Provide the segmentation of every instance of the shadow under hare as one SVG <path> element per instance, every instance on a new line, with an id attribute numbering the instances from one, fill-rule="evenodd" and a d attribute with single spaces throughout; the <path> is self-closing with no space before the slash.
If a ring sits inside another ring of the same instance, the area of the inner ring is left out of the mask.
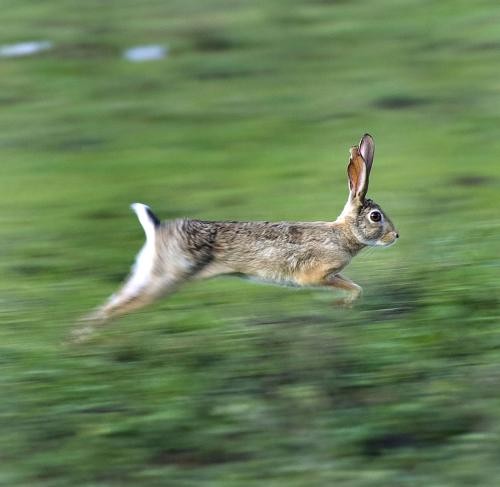
<path id="1" fill-rule="evenodd" d="M 336 302 L 341 305 L 349 305 L 360 296 L 362 288 L 340 273 L 357 253 L 367 246 L 389 246 L 399 237 L 395 227 L 379 205 L 366 197 L 374 154 L 374 140 L 369 134 L 365 134 L 358 145 L 351 148 L 347 170 L 349 194 L 347 202 L 338 218 L 331 222 L 262 222 L 208 221 L 181 219 L 161 222 L 146 205 L 137 203 L 132 206 L 145 232 L 146 242 L 140 251 L 130 274 L 120 289 L 104 304 L 84 319 L 84 324 L 74 332 L 73 338 L 79 340 L 88 336 L 96 325 L 104 324 L 112 318 L 142 307 L 176 290 L 180 285 L 192 280 L 209 278 L 220 275 L 235 275 L 272 283 L 297 286 L 319 286 L 347 291 L 346 297 Z"/>

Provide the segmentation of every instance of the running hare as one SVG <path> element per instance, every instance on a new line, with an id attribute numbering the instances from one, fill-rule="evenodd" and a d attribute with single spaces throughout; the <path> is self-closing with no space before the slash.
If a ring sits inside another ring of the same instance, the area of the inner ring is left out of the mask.
<path id="1" fill-rule="evenodd" d="M 332 222 L 266 222 L 206 221 L 183 219 L 161 222 L 146 205 L 137 203 L 132 206 L 146 234 L 146 242 L 137 257 L 130 275 L 121 288 L 102 306 L 87 317 L 85 327 L 77 331 L 76 336 L 87 335 L 95 324 L 102 324 L 112 318 L 142 307 L 172 292 L 189 280 L 207 278 L 225 274 L 254 278 L 265 282 L 301 286 L 324 286 L 348 291 L 348 295 L 337 303 L 349 305 L 360 296 L 362 288 L 339 273 L 362 248 L 369 246 L 389 246 L 398 238 L 398 233 L 390 220 L 376 203 L 365 198 L 374 154 L 374 140 L 366 133 L 358 145 L 350 148 L 350 158 L 347 170 L 349 195 L 346 205 L 338 218 Z"/>

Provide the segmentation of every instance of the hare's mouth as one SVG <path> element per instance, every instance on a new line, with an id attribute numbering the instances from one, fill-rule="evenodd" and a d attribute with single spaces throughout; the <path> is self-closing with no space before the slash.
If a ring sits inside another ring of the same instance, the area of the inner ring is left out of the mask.
<path id="1" fill-rule="evenodd" d="M 377 245 L 379 246 L 388 247 L 394 244 L 398 238 L 399 236 L 398 234 L 394 232 L 394 234 L 388 234 L 383 237 L 377 241 Z"/>

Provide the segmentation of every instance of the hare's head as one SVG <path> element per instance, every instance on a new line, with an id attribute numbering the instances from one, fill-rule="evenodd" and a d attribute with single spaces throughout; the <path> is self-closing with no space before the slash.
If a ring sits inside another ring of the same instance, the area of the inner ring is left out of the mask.
<path id="1" fill-rule="evenodd" d="M 348 166 L 349 198 L 339 219 L 345 221 L 353 235 L 360 243 L 370 246 L 387 246 L 393 244 L 399 236 L 393 224 L 381 208 L 372 200 L 365 198 L 368 188 L 369 178 L 374 156 L 374 140 L 369 134 L 365 134 L 361 140 L 359 146 L 355 146 L 350 149 L 350 160 Z"/>

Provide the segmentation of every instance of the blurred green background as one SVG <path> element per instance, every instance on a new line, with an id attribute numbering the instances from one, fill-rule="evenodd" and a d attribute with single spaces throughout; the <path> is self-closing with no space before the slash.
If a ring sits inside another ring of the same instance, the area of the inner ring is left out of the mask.
<path id="1" fill-rule="evenodd" d="M 0 485 L 13 486 L 350 486 L 496 486 L 500 484 L 499 170 L 500 144 L 500 6 L 497 0 L 379 0 L 245 1 L 241 0 L 85 1 L 1 0 L 0 45 L 44 39 L 54 48 L 32 56 L 0 59 L 0 250 Z M 334 309 L 332 292 L 260 286 L 229 278 L 191 284 L 158 305 L 115 322 L 84 345 L 72 347 L 64 343 L 76 320 L 117 288 L 143 241 L 142 230 L 128 207 L 134 200 L 150 204 L 162 219 L 184 216 L 205 219 L 334 220 L 347 198 L 346 169 L 348 149 L 368 130 L 378 143 L 369 194 L 389 213 L 402 236 L 396 246 L 362 253 L 345 273 L 365 288 L 364 299 L 353 310 Z M 125 48 L 147 44 L 169 45 L 166 59 L 135 64 L 122 58 Z"/>

